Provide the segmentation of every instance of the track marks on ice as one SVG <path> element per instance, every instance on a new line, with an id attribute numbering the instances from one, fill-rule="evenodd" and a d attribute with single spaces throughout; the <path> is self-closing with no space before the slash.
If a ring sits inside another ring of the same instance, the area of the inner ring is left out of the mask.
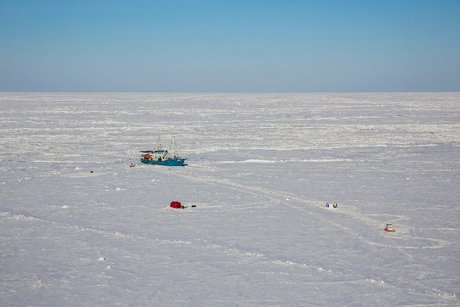
<path id="1" fill-rule="evenodd" d="M 307 214 L 327 224 L 329 224 L 355 237 L 361 241 L 369 245 L 389 248 L 402 249 L 436 249 L 445 247 L 451 245 L 449 241 L 433 238 L 410 235 L 406 229 L 402 228 L 397 231 L 397 233 L 389 234 L 383 231 L 384 224 L 381 220 L 377 220 L 361 213 L 352 207 L 343 205 L 333 213 L 344 215 L 350 219 L 369 226 L 370 228 L 368 233 L 372 233 L 374 238 L 379 237 L 394 240 L 394 243 L 384 243 L 381 241 L 371 240 L 369 236 L 364 236 L 351 228 L 333 221 L 324 214 L 323 205 L 324 201 L 306 199 L 284 192 L 264 188 L 245 185 L 233 182 L 229 180 L 208 176 L 189 175 L 184 173 L 179 170 L 172 172 L 158 168 L 154 168 L 155 172 L 182 177 L 194 181 L 226 188 L 244 193 L 248 193 L 262 197 L 269 200 L 269 202 L 264 202 L 264 208 L 274 207 L 282 203 L 284 205 Z M 257 204 L 255 207 L 241 206 L 226 210 L 245 210 L 259 208 Z M 398 220 L 407 220 L 407 217 L 400 215 L 396 215 Z M 404 240 L 408 241 L 404 245 L 400 242 Z M 308 204 L 309 208 L 304 207 Z M 397 243 L 398 239 L 400 243 Z"/>
<path id="2" fill-rule="evenodd" d="M 49 224 L 54 226 L 67 228 L 75 231 L 95 233 L 104 236 L 109 236 L 117 239 L 145 241 L 152 244 L 163 244 L 197 248 L 201 249 L 208 252 L 211 251 L 225 255 L 229 257 L 237 259 L 237 263 L 244 264 L 261 265 L 267 268 L 266 272 L 272 272 L 274 266 L 282 270 L 289 269 L 301 270 L 311 274 L 315 272 L 321 274 L 326 274 L 330 275 L 330 281 L 320 281 L 325 284 L 350 283 L 356 283 L 361 284 L 370 282 L 375 283 L 375 280 L 371 280 L 359 278 L 349 278 L 347 274 L 326 268 L 297 262 L 287 259 L 277 259 L 256 251 L 244 250 L 240 248 L 226 246 L 218 243 L 200 239 L 188 240 L 170 240 L 130 234 L 124 232 L 103 230 L 79 225 L 58 222 L 22 213 L 16 213 L 5 211 L 0 211 L 0 219 L 7 219 L 28 222 L 35 222 Z M 105 262 L 107 259 L 101 256 L 95 258 L 95 262 Z M 382 279 L 377 283 L 386 284 Z M 110 264 L 106 269 L 111 269 Z"/>
<path id="3" fill-rule="evenodd" d="M 331 225 L 342 231 L 371 246 L 394 248 L 412 260 L 412 255 L 408 254 L 405 250 L 430 249 L 439 249 L 452 244 L 448 241 L 427 237 L 418 237 L 400 229 L 396 234 L 388 234 L 383 231 L 383 222 L 371 217 L 382 216 L 378 215 L 366 216 L 350 206 L 340 206 L 338 210 L 333 210 L 334 214 L 341 214 L 349 219 L 371 227 L 366 234 L 362 235 L 354 229 L 329 219 L 326 214 L 333 213 L 323 207 L 324 201 L 306 199 L 283 192 L 240 184 L 228 180 L 208 176 L 188 175 L 180 171 L 168 172 L 163 169 L 155 168 L 155 171 L 165 174 L 171 174 L 191 180 L 226 188 L 245 193 L 254 194 L 267 199 L 271 207 L 282 203 L 290 208 L 301 211 L 323 222 Z M 380 277 L 358 276 L 350 276 L 348 273 L 297 262 L 286 259 L 275 259 L 257 251 L 246 251 L 233 247 L 229 247 L 205 241 L 204 248 L 219 249 L 231 254 L 240 259 L 267 264 L 311 272 L 315 271 L 332 274 L 336 281 L 325 281 L 326 284 L 343 283 L 361 284 L 368 283 L 390 287 L 401 290 L 398 280 L 386 280 Z M 432 288 L 428 288 L 413 284 L 413 290 L 434 297 L 439 297 L 445 301 L 450 302 L 457 300 L 457 295 Z M 402 215 L 392 215 L 396 220 L 403 221 L 409 218 Z M 248 210 L 247 206 L 233 209 L 236 210 Z M 383 239 L 391 239 L 391 243 L 382 243 Z M 313 284 L 318 284 L 317 280 Z M 404 239 L 406 242 L 401 243 Z"/>
<path id="4" fill-rule="evenodd" d="M 193 244 L 197 244 L 206 249 L 219 251 L 238 259 L 240 262 L 247 263 L 254 263 L 268 266 L 269 267 L 276 267 L 288 269 L 294 269 L 297 274 L 298 270 L 311 274 L 320 273 L 329 275 L 331 279 L 326 281 L 312 281 L 311 284 L 327 284 L 350 283 L 356 283 L 360 284 L 365 283 L 373 283 L 386 284 L 386 282 L 381 279 L 365 279 L 358 277 L 354 278 L 350 278 L 347 273 L 345 273 L 332 269 L 294 261 L 287 259 L 280 259 L 266 255 L 266 254 L 256 251 L 243 250 L 239 248 L 227 246 L 206 240 L 196 239 L 198 240 L 194 240 Z M 269 275 L 271 271 L 265 273 Z"/>
<path id="5" fill-rule="evenodd" d="M 170 240 L 154 238 L 154 239 L 143 236 L 124 233 L 125 232 L 103 230 L 89 227 L 66 223 L 62 223 L 29 215 L 4 211 L 0 211 L 0 218 L 11 219 L 22 221 L 34 221 L 53 225 L 73 229 L 79 231 L 90 232 L 106 236 L 110 236 L 118 238 L 127 239 L 147 240 L 162 244 L 172 244 L 187 245 L 192 243 L 188 241 L 178 240 Z"/>

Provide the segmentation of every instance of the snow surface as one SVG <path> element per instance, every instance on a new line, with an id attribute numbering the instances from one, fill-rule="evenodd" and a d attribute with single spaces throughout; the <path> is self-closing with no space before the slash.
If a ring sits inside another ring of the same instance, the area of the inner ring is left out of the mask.
<path id="1" fill-rule="evenodd" d="M 460 306 L 460 275 L 459 203 L 460 199 L 460 93 L 310 94 L 142 94 L 0 93 L 0 306 L 428 306 Z M 159 137 L 167 145 L 172 134 L 190 166 L 180 168 L 140 165 L 130 169 L 129 164 L 137 161 L 138 150 L 153 149 Z M 180 201 L 189 208 L 181 210 L 167 208 L 172 200 Z M 396 233 L 383 232 L 386 223 L 394 223 Z M 338 208 L 325 208 L 326 202 L 338 204 Z"/>

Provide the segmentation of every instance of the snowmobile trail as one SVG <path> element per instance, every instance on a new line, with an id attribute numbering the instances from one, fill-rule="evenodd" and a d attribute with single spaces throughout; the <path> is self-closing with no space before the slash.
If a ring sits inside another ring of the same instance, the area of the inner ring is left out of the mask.
<path id="1" fill-rule="evenodd" d="M 293 209 L 297 210 L 334 227 L 368 245 L 395 249 L 410 260 L 413 261 L 412 255 L 408 254 L 405 250 L 426 249 L 439 249 L 451 244 L 446 241 L 432 238 L 411 236 L 407 234 L 391 237 L 391 240 L 405 240 L 412 242 L 417 241 L 421 245 L 399 244 L 397 242 L 387 243 L 380 242 L 378 238 L 386 239 L 380 222 L 351 209 L 343 213 L 333 212 L 341 214 L 349 219 L 360 223 L 369 226 L 367 230 L 372 236 L 357 231 L 338 222 L 330 220 L 327 216 L 330 212 L 317 205 L 322 201 L 305 199 L 288 193 L 236 183 L 229 180 L 208 176 L 191 175 L 179 171 L 170 171 L 156 168 L 154 171 L 162 174 L 178 176 L 193 181 L 231 189 L 238 192 L 254 194 L 266 199 L 271 202 L 271 207 L 283 204 Z M 390 277 L 357 275 L 350 276 L 348 272 L 342 272 L 336 268 L 330 268 L 292 261 L 287 259 L 274 259 L 259 251 L 250 251 L 204 240 L 202 248 L 221 250 L 238 258 L 276 266 L 289 267 L 310 271 L 319 271 L 336 276 L 339 280 L 324 282 L 329 284 L 340 283 L 362 284 L 367 283 L 378 284 L 400 290 L 406 286 Z M 437 298 L 442 291 L 415 284 L 411 288 L 419 293 L 427 294 Z M 401 215 L 401 221 L 406 218 Z M 247 210 L 249 207 L 239 208 Z M 202 242 L 198 238 L 195 242 Z M 375 230 L 369 229 L 371 226 Z"/>
<path id="2" fill-rule="evenodd" d="M 324 200 L 315 200 L 307 199 L 281 191 L 272 190 L 264 188 L 240 184 L 229 180 L 210 176 L 200 176 L 196 174 L 186 174 L 185 172 L 173 171 L 155 168 L 155 172 L 177 176 L 197 182 L 214 185 L 244 193 L 248 193 L 266 198 L 270 201 L 270 205 L 264 206 L 267 208 L 282 204 L 296 210 L 301 211 L 323 222 L 331 225 L 344 232 L 348 233 L 361 241 L 373 246 L 400 249 L 437 249 L 446 247 L 452 244 L 448 241 L 434 238 L 415 236 L 402 232 L 396 236 L 391 237 L 392 240 L 419 242 L 419 244 L 412 244 L 385 243 L 372 240 L 357 231 L 338 222 L 333 221 L 324 214 L 328 210 L 324 210 L 323 206 Z M 347 208 L 345 204 L 340 206 L 340 210 L 335 210 L 334 213 L 344 216 L 361 224 L 366 225 L 370 228 L 367 233 L 372 233 L 374 237 L 385 238 L 386 233 L 383 232 L 383 222 L 367 216 L 351 208 Z M 232 210 L 247 210 L 248 206 L 235 208 Z M 400 215 L 400 220 L 404 220 L 409 218 Z M 308 204 L 309 210 L 304 206 Z"/>
<path id="3" fill-rule="evenodd" d="M 57 222 L 24 213 L 17 213 L 9 211 L 0 211 L 0 218 L 13 220 L 21 222 L 32 222 L 49 224 L 57 227 L 61 227 L 73 230 L 79 232 L 88 232 L 111 237 L 122 240 L 137 241 L 143 241 L 154 246 L 160 244 L 180 246 L 184 248 L 198 248 L 210 252 L 224 254 L 233 258 L 237 259 L 237 263 L 244 263 L 251 262 L 266 266 L 269 272 L 271 266 L 282 268 L 287 268 L 291 267 L 312 273 L 315 272 L 330 275 L 331 280 L 321 282 L 325 284 L 352 283 L 361 284 L 371 282 L 361 278 L 353 278 L 347 277 L 347 274 L 331 269 L 293 261 L 285 259 L 280 259 L 274 258 L 259 252 L 244 250 L 240 248 L 226 246 L 221 244 L 200 239 L 171 240 L 131 234 L 114 230 L 103 230 L 92 227 L 88 227 L 75 224 Z M 99 257 L 96 261 L 106 261 L 105 257 Z M 381 284 L 386 283 L 382 281 Z"/>
<path id="4" fill-rule="evenodd" d="M 126 232 L 104 230 L 91 227 L 88 227 L 75 224 L 66 223 L 58 222 L 51 220 L 38 217 L 24 213 L 17 213 L 10 211 L 0 211 L 0 218 L 11 219 L 21 221 L 32 221 L 54 225 L 60 227 L 69 228 L 78 231 L 90 232 L 106 236 L 109 236 L 123 239 L 138 240 L 149 240 L 157 243 L 164 244 L 174 244 L 187 245 L 192 243 L 188 241 L 178 240 L 171 240 L 155 238 L 154 239 L 144 236 L 125 233 Z"/>
<path id="5" fill-rule="evenodd" d="M 401 289 L 398 285 L 384 277 L 380 277 L 374 276 L 371 278 L 345 272 L 322 265 L 321 266 L 285 259 L 270 256 L 258 251 L 243 249 L 201 239 L 170 240 L 128 233 L 116 230 L 106 230 L 75 224 L 58 222 L 24 213 L 9 211 L 0 211 L 0 218 L 15 220 L 21 222 L 33 222 L 44 223 L 60 227 L 64 227 L 77 232 L 89 232 L 104 236 L 109 236 L 121 240 L 138 241 L 142 241 L 146 243 L 150 246 L 156 246 L 160 244 L 172 245 L 187 249 L 190 248 L 197 248 L 209 252 L 226 255 L 236 259 L 237 263 L 253 263 L 265 266 L 268 273 L 275 267 L 282 271 L 294 269 L 300 270 L 309 275 L 320 274 L 324 276 L 322 281 L 311 281 L 306 283 L 313 285 L 331 285 L 331 286 L 343 284 L 359 285 L 374 284 L 383 287 L 390 287 L 395 289 Z M 223 182 L 214 178 L 211 183 L 209 177 L 196 179 L 211 184 L 217 184 L 231 188 L 241 192 L 254 193 L 271 200 L 276 197 L 272 195 L 273 191 L 266 191 L 270 193 L 263 193 L 260 188 L 254 188 L 244 189 L 239 184 Z M 433 296 L 439 295 L 440 291 L 435 289 L 421 288 L 414 285 L 419 293 L 428 293 Z M 306 213 L 322 220 L 322 217 L 310 212 Z M 342 229 L 350 231 L 339 224 L 332 223 Z M 297 205 L 289 205 L 296 209 Z M 113 266 L 113 263 L 108 262 L 109 266 Z M 325 218 L 324 222 L 328 222 Z"/>

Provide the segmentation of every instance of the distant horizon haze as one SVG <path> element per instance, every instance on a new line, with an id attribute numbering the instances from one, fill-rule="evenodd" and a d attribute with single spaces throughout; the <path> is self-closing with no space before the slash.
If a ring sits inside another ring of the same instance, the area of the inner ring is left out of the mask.
<path id="1" fill-rule="evenodd" d="M 340 1 L 336 0 L 312 1 L 250 0 L 219 1 L 205 0 L 137 1 L 107 0 L 84 1 L 64 0 L 60 1 L 2 0 L 0 4 L 0 92 L 177 93 L 301 93 L 460 92 L 460 1 L 448 0 L 365 1 L 361 0 Z"/>

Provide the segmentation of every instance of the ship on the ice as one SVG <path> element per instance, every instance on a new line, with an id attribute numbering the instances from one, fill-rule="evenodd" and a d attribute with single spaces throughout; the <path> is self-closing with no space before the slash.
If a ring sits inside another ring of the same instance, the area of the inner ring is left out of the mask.
<path id="1" fill-rule="evenodd" d="M 186 158 L 181 157 L 176 154 L 175 149 L 175 143 L 172 139 L 170 148 L 175 151 L 171 154 L 167 149 L 163 149 L 160 142 L 155 150 L 144 150 L 139 152 L 142 154 L 140 161 L 145 164 L 159 165 L 168 166 L 184 166 L 188 165 L 185 162 Z"/>

